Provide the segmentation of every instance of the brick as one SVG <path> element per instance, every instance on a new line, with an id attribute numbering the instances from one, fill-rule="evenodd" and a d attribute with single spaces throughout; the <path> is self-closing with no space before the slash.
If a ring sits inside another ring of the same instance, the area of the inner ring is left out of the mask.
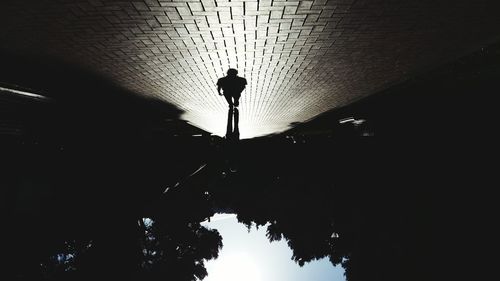
<path id="1" fill-rule="evenodd" d="M 295 15 L 297 11 L 297 6 L 285 6 L 284 9 L 284 14 L 287 15 Z"/>
<path id="2" fill-rule="evenodd" d="M 149 7 L 143 2 L 132 2 L 133 6 L 139 11 L 149 11 Z"/>
<path id="3" fill-rule="evenodd" d="M 283 14 L 283 10 L 275 10 L 270 12 L 270 18 L 273 19 L 281 19 Z"/>
<path id="4" fill-rule="evenodd" d="M 496 26 L 500 26 L 500 19 L 494 12 L 494 1 L 471 1 L 466 5 L 450 0 L 442 0 L 438 6 L 432 1 L 398 1 L 352 0 L 297 0 L 223 1 L 205 0 L 144 0 L 126 1 L 76 0 L 58 2 L 58 5 L 29 5 L 29 1 L 18 1 L 11 6 L 0 3 L 0 19 L 8 23 L 7 28 L 0 29 L 2 48 L 41 55 L 50 54 L 92 69 L 108 77 L 118 84 L 138 94 L 156 97 L 172 103 L 186 111 L 184 118 L 206 130 L 220 134 L 224 134 L 224 116 L 227 112 L 225 101 L 216 95 L 215 82 L 231 66 L 237 67 L 249 83 L 241 102 L 241 134 L 246 137 L 285 130 L 290 122 L 307 120 L 326 110 L 341 106 L 370 94 L 387 83 L 397 81 L 410 73 L 431 65 L 435 58 L 453 56 L 497 34 Z"/>
<path id="5" fill-rule="evenodd" d="M 306 10 L 311 8 L 313 3 L 313 1 L 300 1 L 298 7 L 298 9 L 302 10 Z"/>

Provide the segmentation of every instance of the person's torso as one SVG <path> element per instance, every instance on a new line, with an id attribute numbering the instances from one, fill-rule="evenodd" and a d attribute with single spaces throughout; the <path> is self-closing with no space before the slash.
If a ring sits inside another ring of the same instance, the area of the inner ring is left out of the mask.
<path id="1" fill-rule="evenodd" d="M 220 79 L 218 84 L 221 86 L 225 94 L 238 94 L 242 92 L 245 87 L 246 83 L 246 79 L 241 77 L 235 76 L 237 77 L 229 77 L 227 76 Z"/>

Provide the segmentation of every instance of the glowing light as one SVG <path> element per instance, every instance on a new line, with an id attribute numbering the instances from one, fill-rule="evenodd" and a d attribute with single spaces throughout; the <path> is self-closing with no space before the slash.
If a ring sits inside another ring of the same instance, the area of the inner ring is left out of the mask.
<path id="1" fill-rule="evenodd" d="M 327 258 L 310 262 L 301 267 L 291 259 L 293 253 L 285 240 L 270 242 L 266 235 L 267 224 L 257 229 L 254 224 L 250 229 L 238 222 L 236 214 L 223 213 L 214 215 L 210 220 L 201 223 L 205 227 L 217 229 L 223 238 L 223 247 L 217 259 L 206 261 L 205 266 L 209 275 L 203 281 L 249 280 L 256 281 L 270 281 L 283 280 L 296 281 L 309 280 L 324 281 L 328 280 L 345 281 L 344 272 L 341 266 L 334 267 Z"/>
<path id="2" fill-rule="evenodd" d="M 18 90 L 1 87 L 0 86 L 0 91 L 11 93 L 19 95 L 27 96 L 29 97 L 43 99 L 47 99 L 47 97 L 37 94 L 29 92 Z"/>
<path id="3" fill-rule="evenodd" d="M 262 279 L 261 273 L 259 268 L 255 260 L 249 254 L 242 252 L 218 258 L 214 263 L 207 264 L 207 269 L 210 273 L 208 277 L 204 280 L 208 281 L 212 280 L 223 281 L 232 281 L 236 280 L 241 281 L 261 281 Z"/>
<path id="4" fill-rule="evenodd" d="M 349 122 L 351 122 L 355 121 L 355 119 L 351 117 L 347 118 L 346 118 L 339 120 L 339 123 L 342 124 Z"/>
<path id="5" fill-rule="evenodd" d="M 235 218 L 236 218 L 236 214 L 216 214 L 210 218 L 210 221 L 208 219 L 202 222 L 202 225 L 208 226 L 208 224 L 209 222 L 214 222 L 228 219 Z"/>

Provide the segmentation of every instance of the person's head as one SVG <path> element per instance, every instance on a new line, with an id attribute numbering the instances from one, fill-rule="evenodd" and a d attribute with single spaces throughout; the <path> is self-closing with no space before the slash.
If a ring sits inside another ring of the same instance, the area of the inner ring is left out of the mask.
<path id="1" fill-rule="evenodd" d="M 239 73 L 238 72 L 236 69 L 230 68 L 229 70 L 228 68 L 227 75 L 230 76 L 235 76 Z"/>

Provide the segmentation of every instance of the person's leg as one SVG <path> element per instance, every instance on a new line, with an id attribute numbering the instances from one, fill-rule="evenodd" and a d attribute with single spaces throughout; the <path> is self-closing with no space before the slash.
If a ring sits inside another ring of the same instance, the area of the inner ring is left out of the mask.
<path id="1" fill-rule="evenodd" d="M 226 134 L 226 139 L 230 139 L 233 133 L 233 109 L 231 106 L 228 111 L 227 129 Z"/>
<path id="2" fill-rule="evenodd" d="M 237 95 L 233 96 L 234 100 L 234 106 L 237 107 L 239 106 L 239 103 L 240 95 Z"/>
<path id="3" fill-rule="evenodd" d="M 240 133 L 239 132 L 239 112 L 237 108 L 235 108 L 234 111 L 233 115 L 234 117 L 234 125 L 233 136 L 235 140 L 239 140 Z"/>
<path id="4" fill-rule="evenodd" d="M 233 106 L 233 104 L 232 97 L 230 95 L 224 95 L 224 96 L 226 99 L 230 108 L 234 107 Z"/>

